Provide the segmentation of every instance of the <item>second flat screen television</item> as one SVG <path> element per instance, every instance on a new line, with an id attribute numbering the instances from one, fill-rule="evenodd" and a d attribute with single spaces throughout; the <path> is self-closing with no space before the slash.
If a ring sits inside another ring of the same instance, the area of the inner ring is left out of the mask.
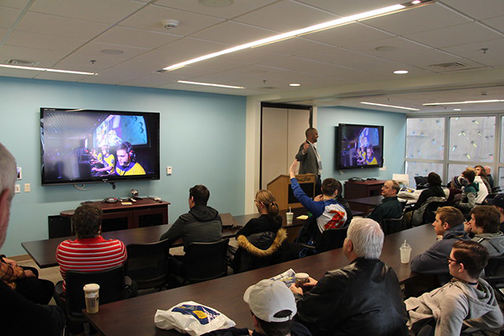
<path id="1" fill-rule="evenodd" d="M 374 168 L 383 167 L 383 134 L 384 126 L 367 125 L 345 124 L 340 124 L 337 128 L 336 153 L 336 169 L 366 168 Z"/>

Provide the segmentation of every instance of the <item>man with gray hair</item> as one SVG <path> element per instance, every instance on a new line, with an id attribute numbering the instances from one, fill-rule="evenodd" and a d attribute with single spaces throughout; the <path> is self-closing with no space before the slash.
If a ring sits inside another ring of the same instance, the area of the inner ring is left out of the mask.
<path id="1" fill-rule="evenodd" d="M 0 296 L 2 304 L 0 306 L 0 316 L 2 316 L 2 322 L 1 331 L 2 335 L 45 335 L 50 336 L 61 335 L 62 329 L 64 322 L 64 316 L 61 308 L 54 306 L 41 305 L 33 303 L 12 289 L 2 281 L 0 281 Z M 14 187 L 17 176 L 16 164 L 14 158 L 8 150 L 0 143 L 0 248 L 5 240 L 10 214 L 10 207 L 12 199 L 14 195 Z"/>
<path id="2" fill-rule="evenodd" d="M 383 246 L 384 234 L 379 224 L 374 220 L 367 218 L 354 218 L 350 224 L 347 237 L 343 246 L 343 252 L 350 264 L 342 268 L 326 272 L 322 279 L 318 282 L 312 278 L 302 286 L 314 287 L 303 295 L 303 290 L 292 285 L 291 289 L 296 297 L 298 313 L 297 317 L 300 322 L 307 326 L 314 336 L 319 335 L 373 335 L 377 336 L 386 335 L 407 335 L 406 322 L 408 318 L 402 298 L 400 286 L 396 275 L 392 268 L 379 260 Z"/>

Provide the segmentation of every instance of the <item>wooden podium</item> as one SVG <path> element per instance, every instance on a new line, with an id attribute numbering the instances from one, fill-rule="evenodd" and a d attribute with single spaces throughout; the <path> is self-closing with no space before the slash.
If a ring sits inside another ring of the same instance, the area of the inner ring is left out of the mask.
<path id="1" fill-rule="evenodd" d="M 277 200 L 278 205 L 280 210 L 286 210 L 290 207 L 293 208 L 297 208 L 302 207 L 301 203 L 294 197 L 290 184 L 290 179 L 289 175 L 280 175 L 267 184 L 267 189 L 273 193 Z M 315 187 L 317 176 L 314 174 L 305 174 L 301 175 L 295 175 L 300 185 L 303 190 L 309 197 L 313 198 L 315 194 Z"/>

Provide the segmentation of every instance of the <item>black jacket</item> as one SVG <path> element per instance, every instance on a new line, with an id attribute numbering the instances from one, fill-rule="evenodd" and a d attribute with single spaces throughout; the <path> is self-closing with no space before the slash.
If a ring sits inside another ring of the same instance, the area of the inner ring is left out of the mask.
<path id="1" fill-rule="evenodd" d="M 408 335 L 406 324 L 407 315 L 398 280 L 393 269 L 378 259 L 370 259 L 358 258 L 343 268 L 327 272 L 314 288 L 309 292 L 303 295 L 296 295 L 298 311 L 297 320 L 306 325 L 315 336 L 320 335 L 364 335 L 383 336 Z"/>
<path id="2" fill-rule="evenodd" d="M 210 207 L 201 205 L 196 205 L 187 213 L 180 216 L 170 228 L 170 229 L 161 236 L 160 240 L 167 239 L 167 237 L 172 245 L 177 239 L 182 238 L 185 250 L 191 242 L 212 242 L 220 240 L 222 237 L 222 223 L 218 211 Z"/>

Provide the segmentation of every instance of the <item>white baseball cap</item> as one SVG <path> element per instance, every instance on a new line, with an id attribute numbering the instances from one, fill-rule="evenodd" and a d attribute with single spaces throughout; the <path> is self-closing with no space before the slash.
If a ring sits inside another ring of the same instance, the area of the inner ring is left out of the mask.
<path id="1" fill-rule="evenodd" d="M 243 298 L 245 302 L 249 304 L 250 309 L 255 316 L 260 319 L 267 322 L 285 322 L 291 320 L 297 312 L 294 296 L 290 289 L 281 281 L 276 281 L 268 279 L 260 281 L 256 284 L 249 287 L 245 292 Z M 286 316 L 274 316 L 278 313 L 285 310 L 290 311 L 290 314 Z"/>

